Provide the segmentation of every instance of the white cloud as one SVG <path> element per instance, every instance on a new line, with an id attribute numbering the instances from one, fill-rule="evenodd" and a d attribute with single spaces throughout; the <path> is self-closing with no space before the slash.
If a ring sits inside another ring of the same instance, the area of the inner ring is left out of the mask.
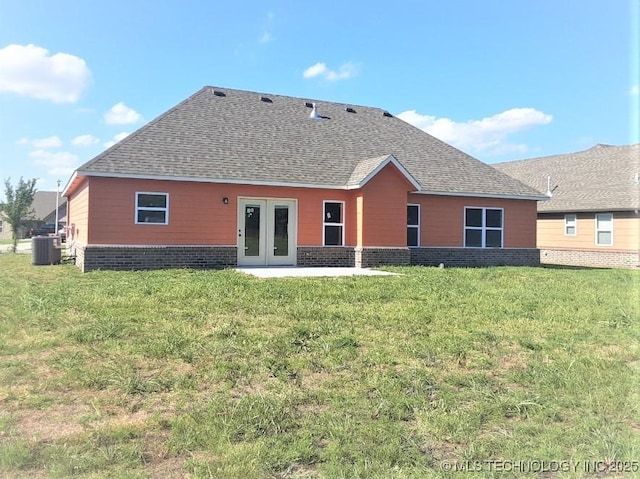
<path id="1" fill-rule="evenodd" d="M 358 73 L 355 65 L 351 63 L 346 63 L 341 66 L 338 71 L 329 69 L 324 62 L 319 62 L 306 69 L 303 73 L 303 77 L 306 79 L 321 77 L 329 81 L 334 81 L 352 78 Z"/>
<path id="2" fill-rule="evenodd" d="M 268 32 L 264 32 L 261 37 L 260 36 L 259 42 L 265 44 L 265 43 L 269 43 L 273 38 L 272 34 Z"/>
<path id="3" fill-rule="evenodd" d="M 64 145 L 62 141 L 58 136 L 54 135 L 49 137 L 38 139 L 34 139 L 22 138 L 16 143 L 23 146 L 29 146 L 33 148 L 41 149 L 58 148 Z"/>
<path id="4" fill-rule="evenodd" d="M 131 124 L 139 122 L 142 118 L 142 115 L 126 105 L 122 102 L 116 104 L 108 111 L 104 115 L 104 119 L 107 124 Z"/>
<path id="5" fill-rule="evenodd" d="M 33 98 L 50 100 L 56 103 L 73 103 L 77 101 L 82 93 L 90 83 L 91 73 L 83 59 L 67 53 L 58 53 L 51 55 L 47 49 L 31 44 L 27 45 L 12 44 L 0 49 L 0 91 L 10 92 Z"/>
<path id="6" fill-rule="evenodd" d="M 631 87 L 629 91 L 629 94 L 633 96 L 639 96 L 640 94 L 640 85 L 636 84 Z"/>
<path id="7" fill-rule="evenodd" d="M 263 28 L 263 32 L 259 39 L 259 43 L 265 44 L 271 42 L 274 38 L 273 34 L 271 33 L 272 29 L 273 23 L 275 16 L 272 12 L 268 12 L 265 19 Z"/>
<path id="8" fill-rule="evenodd" d="M 36 165 L 47 167 L 49 174 L 56 175 L 69 175 L 73 172 L 78 161 L 78 157 L 74 154 L 67 152 L 52 152 L 44 150 L 34 150 L 29 153 L 30 157 Z"/>
<path id="9" fill-rule="evenodd" d="M 91 146 L 99 144 L 100 140 L 96 137 L 90 134 L 81 135 L 76 137 L 71 141 L 74 146 Z"/>
<path id="10" fill-rule="evenodd" d="M 447 118 L 439 118 L 428 115 L 422 115 L 413 110 L 402 112 L 397 117 L 448 143 L 465 151 L 476 153 L 482 152 L 495 155 L 511 153 L 525 153 L 527 149 L 526 145 L 507 142 L 509 135 L 539 125 L 549 124 L 552 120 L 552 116 L 531 108 L 514 108 L 495 115 L 478 120 L 471 120 L 464 122 L 457 122 Z"/>
<path id="11" fill-rule="evenodd" d="M 104 148 L 109 148 L 117 143 L 127 137 L 130 133 L 126 132 L 122 132 L 115 135 L 114 134 L 113 140 L 103 143 Z"/>

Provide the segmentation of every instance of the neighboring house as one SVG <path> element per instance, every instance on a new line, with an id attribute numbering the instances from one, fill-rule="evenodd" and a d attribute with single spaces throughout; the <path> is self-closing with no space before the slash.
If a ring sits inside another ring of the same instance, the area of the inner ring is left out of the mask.
<path id="1" fill-rule="evenodd" d="M 605 267 L 638 267 L 640 263 L 640 182 L 638 177 L 640 170 L 640 144 L 625 146 L 598 145 L 586 151 L 510 162 L 493 165 L 500 170 L 541 191 L 547 191 L 548 183 L 551 197 L 548 201 L 538 203 L 537 245 L 541 252 L 541 261 L 545 263 Z"/>
<path id="2" fill-rule="evenodd" d="M 80 269 L 138 269 L 180 267 L 222 267 L 239 265 L 370 266 L 383 264 L 510 265 L 539 264 L 539 253 L 535 245 L 536 201 L 545 198 L 541 193 L 446 144 L 378 108 L 319 102 L 316 107 L 305 99 L 212 87 L 205 87 L 76 170 L 65 189 L 69 207 L 68 241 Z"/>
<path id="3" fill-rule="evenodd" d="M 28 236 L 29 229 L 33 228 L 45 223 L 55 223 L 56 197 L 57 191 L 37 191 L 34 196 L 31 206 L 32 214 L 25 226 L 18 234 L 18 238 L 24 238 Z M 12 228 L 0 212 L 0 239 L 8 239 L 12 238 Z M 66 222 L 67 199 L 61 195 L 58 201 L 58 215 L 60 224 Z"/>

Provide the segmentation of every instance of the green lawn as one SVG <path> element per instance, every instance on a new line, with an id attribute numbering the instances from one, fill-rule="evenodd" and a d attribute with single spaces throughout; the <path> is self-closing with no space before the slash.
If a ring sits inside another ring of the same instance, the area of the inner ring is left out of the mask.
<path id="1" fill-rule="evenodd" d="M 0 263 L 0 477 L 48 477 L 381 478 L 468 477 L 468 473 L 445 471 L 452 466 L 483 471 L 474 477 L 588 477 L 587 468 L 637 467 L 640 456 L 640 338 L 638 298 L 640 271 L 510 268 L 471 269 L 391 268 L 402 276 L 259 280 L 231 271 L 96 272 L 83 275 L 72 265 L 33 267 L 29 255 L 1 254 Z M 572 467 L 570 472 L 539 473 L 539 461 L 551 469 Z"/>

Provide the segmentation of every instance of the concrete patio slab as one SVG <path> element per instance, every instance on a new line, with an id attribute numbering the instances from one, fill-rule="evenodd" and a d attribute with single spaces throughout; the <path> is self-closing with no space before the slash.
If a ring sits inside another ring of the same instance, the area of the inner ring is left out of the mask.
<path id="1" fill-rule="evenodd" d="M 345 267 L 239 267 L 234 269 L 240 272 L 262 278 L 306 277 L 333 277 L 356 276 L 385 276 L 398 275 L 395 273 L 365 268 Z"/>

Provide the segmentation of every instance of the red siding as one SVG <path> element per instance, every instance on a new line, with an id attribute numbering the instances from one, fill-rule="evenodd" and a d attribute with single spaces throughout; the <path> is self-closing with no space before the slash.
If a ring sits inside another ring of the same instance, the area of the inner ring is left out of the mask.
<path id="1" fill-rule="evenodd" d="M 388 165 L 360 190 L 339 190 L 278 187 L 93 177 L 86 178 L 69 198 L 69 224 L 76 224 L 76 237 L 80 242 L 97 245 L 121 244 L 126 245 L 237 245 L 237 197 L 276 198 L 298 199 L 298 246 L 321 246 L 322 241 L 323 200 L 345 201 L 345 246 L 391 247 L 406 246 L 406 203 L 421 204 L 421 246 L 463 247 L 463 219 L 465 206 L 504 208 L 504 246 L 511 248 L 535 248 L 536 228 L 536 201 L 425 195 L 406 193 L 412 187 L 393 165 Z M 169 193 L 169 225 L 135 224 L 135 193 L 140 191 Z M 358 212 L 358 198 L 362 203 Z M 225 196 L 229 204 L 222 203 Z"/>
<path id="2" fill-rule="evenodd" d="M 362 246 L 394 247 L 406 247 L 406 213 L 407 193 L 412 187 L 405 177 L 392 165 L 387 165 L 362 188 L 363 205 L 362 228 Z"/>
<path id="3" fill-rule="evenodd" d="M 350 203 L 351 192 L 340 190 L 316 190 L 305 188 L 257 186 L 148 180 L 118 179 L 91 177 L 89 181 L 91 186 L 91 207 L 89 220 L 91 224 L 90 243 L 95 244 L 178 245 L 235 245 L 237 241 L 237 197 L 290 198 L 298 200 L 298 246 L 318 246 L 322 244 L 323 200 L 338 200 Z M 141 191 L 169 193 L 169 225 L 135 224 L 135 193 Z M 350 217 L 346 217 L 346 245 L 355 245 L 355 231 Z M 225 197 L 229 199 L 228 205 L 222 202 Z"/>
<path id="4" fill-rule="evenodd" d="M 536 248 L 536 220 L 537 214 L 535 201 L 521 200 L 482 198 L 409 194 L 408 203 L 420 204 L 420 236 L 421 246 L 456 247 L 464 246 L 464 207 L 491 207 L 504 209 L 504 247 L 511 248 Z"/>

